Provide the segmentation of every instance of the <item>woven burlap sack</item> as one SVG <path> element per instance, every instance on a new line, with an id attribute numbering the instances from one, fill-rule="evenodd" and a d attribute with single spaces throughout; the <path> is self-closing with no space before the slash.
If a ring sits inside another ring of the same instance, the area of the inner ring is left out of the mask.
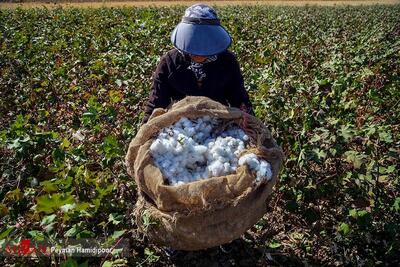
<path id="1" fill-rule="evenodd" d="M 187 97 L 176 103 L 168 110 L 159 109 L 155 110 L 147 123 L 140 128 L 135 138 L 131 141 L 126 158 L 126 163 L 129 174 L 135 179 L 140 191 L 150 199 L 160 211 L 183 211 L 187 210 L 194 211 L 217 207 L 220 203 L 224 204 L 239 196 L 245 191 L 253 185 L 254 181 L 254 176 L 247 169 L 247 167 L 239 167 L 236 173 L 231 175 L 216 177 L 211 179 L 203 180 L 178 186 L 168 186 L 160 170 L 155 165 L 149 148 L 154 139 L 162 129 L 176 122 L 183 117 L 192 118 L 196 118 L 207 115 L 222 119 L 227 124 L 235 123 L 240 125 L 245 115 L 242 111 L 236 108 L 227 107 L 206 97 Z M 246 133 L 250 135 L 255 147 L 273 148 L 278 149 L 268 130 L 263 123 L 253 116 L 247 115 L 246 118 L 248 126 L 251 130 Z M 263 157 L 263 150 L 258 150 L 257 154 Z M 275 161 L 280 163 L 282 158 L 275 159 Z"/>
<path id="2" fill-rule="evenodd" d="M 129 174 L 134 177 L 139 189 L 139 199 L 136 205 L 136 220 L 140 230 L 145 233 L 153 242 L 173 248 L 184 250 L 196 250 L 214 246 L 228 242 L 238 237 L 260 219 L 265 212 L 266 206 L 266 200 L 278 178 L 283 159 L 283 154 L 276 144 L 267 128 L 256 118 L 246 114 L 238 109 L 228 107 L 204 97 L 187 97 L 172 106 L 168 111 L 164 109 L 156 109 L 147 123 L 140 128 L 135 138 L 131 141 L 126 158 L 126 163 Z M 155 166 L 149 148 L 153 140 L 158 134 L 160 130 L 171 125 L 183 117 L 194 119 L 206 115 L 222 119 L 224 127 L 233 123 L 240 126 L 245 119 L 250 130 L 245 132 L 251 137 L 253 148 L 242 153 L 254 153 L 271 163 L 273 176 L 271 181 L 255 182 L 255 176 L 246 165 L 238 168 L 236 173 L 229 175 L 202 180 L 177 186 L 168 186 L 160 170 Z M 149 217 L 154 223 L 148 223 Z M 145 216 L 147 223 L 143 223 Z"/>
<path id="3" fill-rule="evenodd" d="M 198 250 L 212 247 L 227 243 L 240 237 L 243 233 L 254 225 L 266 212 L 267 199 L 278 179 L 278 175 L 281 165 L 282 153 L 279 149 L 271 148 L 263 152 L 264 158 L 272 162 L 273 177 L 271 181 L 258 183 L 254 183 L 250 186 L 237 197 L 219 205 L 207 209 L 196 211 L 171 211 L 169 212 L 161 211 L 150 201 L 140 194 L 135 208 L 135 216 L 136 222 L 141 232 L 145 234 L 152 242 L 171 248 L 179 250 Z"/>

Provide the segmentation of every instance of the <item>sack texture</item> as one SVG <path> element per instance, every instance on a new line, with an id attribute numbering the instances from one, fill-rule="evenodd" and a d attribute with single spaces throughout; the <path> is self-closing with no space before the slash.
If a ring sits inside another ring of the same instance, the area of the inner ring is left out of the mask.
<path id="1" fill-rule="evenodd" d="M 266 209 L 266 200 L 277 180 L 283 161 L 283 154 L 268 130 L 260 120 L 235 108 L 227 107 L 206 97 L 189 96 L 176 103 L 169 109 L 155 109 L 147 123 L 140 128 L 135 138 L 131 141 L 126 158 L 126 164 L 129 175 L 135 178 L 138 188 L 139 195 L 135 210 L 135 218 L 140 230 L 146 234 L 153 242 L 180 250 L 197 250 L 215 246 L 226 243 L 239 237 L 262 217 Z M 222 119 L 223 123 L 221 130 L 231 124 L 241 125 L 245 119 L 250 130 L 245 132 L 250 136 L 252 148 L 245 150 L 243 154 L 251 152 L 271 163 L 273 175 L 272 180 L 263 182 L 256 182 L 254 173 L 246 166 L 238 167 L 237 172 L 231 175 L 216 177 L 176 186 L 167 185 L 161 171 L 155 166 L 149 148 L 154 139 L 162 129 L 173 124 L 183 117 L 194 119 L 206 115 Z"/>

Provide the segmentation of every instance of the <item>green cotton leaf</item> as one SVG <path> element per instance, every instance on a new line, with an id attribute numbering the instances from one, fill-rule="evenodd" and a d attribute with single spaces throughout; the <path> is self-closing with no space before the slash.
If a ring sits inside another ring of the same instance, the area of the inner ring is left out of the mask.
<path id="1" fill-rule="evenodd" d="M 89 208 L 90 206 L 90 204 L 86 202 L 80 202 L 82 203 L 78 203 L 75 208 L 75 210 L 80 211 L 80 212 L 85 210 Z"/>
<path id="2" fill-rule="evenodd" d="M 99 198 L 95 199 L 94 199 L 92 203 L 95 205 L 95 206 L 97 212 L 98 207 L 99 208 L 101 204 L 101 199 L 97 199 Z"/>
<path id="3" fill-rule="evenodd" d="M 2 204 L 0 204 L 0 217 L 2 217 L 6 216 L 9 212 L 9 211 L 6 205 Z"/>
<path id="4" fill-rule="evenodd" d="M 115 240 L 122 236 L 126 231 L 127 230 L 122 230 L 120 231 L 114 231 L 114 232 L 111 237 L 114 241 Z"/>
<path id="5" fill-rule="evenodd" d="M 66 194 L 63 194 L 57 193 L 55 194 L 50 195 L 52 196 L 47 195 L 39 197 L 36 198 L 37 203 L 36 207 L 36 211 L 41 212 L 48 214 L 52 213 L 59 209 L 63 206 L 67 204 L 71 204 L 75 202 L 74 198 L 70 193 Z"/>
<path id="6" fill-rule="evenodd" d="M 29 119 L 29 115 L 24 116 L 20 114 L 18 115 L 17 115 L 16 119 L 12 125 L 11 124 L 11 129 L 17 136 L 21 136 L 26 132 L 26 128 L 25 125 L 28 124 Z"/>
<path id="7" fill-rule="evenodd" d="M 80 227 L 80 223 L 78 224 L 74 224 L 66 233 L 65 231 L 64 237 L 75 237 L 81 229 Z"/>
<path id="8" fill-rule="evenodd" d="M 101 150 L 103 153 L 105 157 L 105 159 L 109 160 L 119 156 L 122 152 L 122 149 L 115 136 L 108 136 L 106 137 L 105 137 L 101 146 Z"/>
<path id="9" fill-rule="evenodd" d="M 363 78 L 363 79 L 369 76 L 374 75 L 373 71 L 367 67 L 366 67 L 362 69 L 361 72 L 361 78 Z"/>
<path id="10" fill-rule="evenodd" d="M 22 199 L 23 195 L 20 189 L 19 188 L 15 188 L 17 189 L 10 191 L 6 193 L 5 198 L 6 199 L 16 201 L 20 201 Z"/>
<path id="11" fill-rule="evenodd" d="M 375 125 L 373 125 L 369 126 L 365 131 L 365 134 L 369 137 L 370 137 L 376 133 L 376 129 L 377 130 Z"/>
<path id="12" fill-rule="evenodd" d="M 343 137 L 344 138 L 346 142 L 354 136 L 354 130 L 353 130 L 351 125 L 342 125 L 339 131 L 339 135 Z"/>
<path id="13" fill-rule="evenodd" d="M 29 231 L 28 234 L 33 238 L 38 241 L 43 241 L 45 237 L 43 233 L 43 232 L 35 230 L 31 230 L 33 231 Z"/>
<path id="14" fill-rule="evenodd" d="M 113 262 L 111 261 L 105 261 L 102 265 L 101 267 L 112 267 L 113 266 Z"/>
<path id="15" fill-rule="evenodd" d="M 362 218 L 368 215 L 369 214 L 366 210 L 362 210 L 357 212 L 358 217 L 361 217 Z"/>
<path id="16" fill-rule="evenodd" d="M 327 155 L 326 152 L 325 152 L 322 150 L 318 148 L 314 148 L 316 149 L 313 149 L 313 151 L 318 159 L 321 160 L 321 159 L 325 159 Z"/>
<path id="17" fill-rule="evenodd" d="M 55 220 L 56 216 L 56 214 L 52 214 L 52 215 L 45 216 L 42 220 L 40 224 L 41 226 L 50 224 L 51 223 Z"/>
<path id="18" fill-rule="evenodd" d="M 88 230 L 84 230 L 80 232 L 76 235 L 77 239 L 86 238 L 94 238 L 96 236 L 95 233 L 92 232 Z"/>
<path id="19" fill-rule="evenodd" d="M 338 228 L 338 231 L 344 235 L 346 235 L 350 232 L 350 228 L 348 224 L 346 223 L 341 223 Z"/>
<path id="20" fill-rule="evenodd" d="M 379 137 L 380 141 L 387 143 L 392 143 L 393 141 L 391 133 L 388 128 L 387 130 L 386 127 L 379 127 Z"/>
<path id="21" fill-rule="evenodd" d="M 63 138 L 62 142 L 60 146 L 61 150 L 62 149 L 70 147 L 71 143 L 70 142 L 67 138 Z"/>
<path id="22" fill-rule="evenodd" d="M 393 206 L 392 206 L 395 211 L 398 212 L 400 211 L 400 197 L 397 197 L 394 202 Z"/>
<path id="23" fill-rule="evenodd" d="M 332 156 L 336 156 L 337 152 L 338 151 L 334 148 L 329 148 L 329 151 Z"/>
<path id="24" fill-rule="evenodd" d="M 61 165 L 65 160 L 65 152 L 62 150 L 58 148 L 54 149 L 56 150 L 53 150 L 52 154 L 53 162 L 57 165 Z"/>
<path id="25" fill-rule="evenodd" d="M 320 141 L 322 139 L 321 136 L 322 135 L 316 134 L 310 139 L 311 144 L 312 143 L 314 143 Z"/>
<path id="26" fill-rule="evenodd" d="M 114 104 L 117 103 L 119 103 L 122 99 L 123 96 L 121 92 L 117 90 L 110 90 L 108 95 L 109 95 L 110 102 Z M 121 86 L 122 84 L 122 83 L 121 81 L 121 85 L 118 86 Z"/>
<path id="27" fill-rule="evenodd" d="M 4 231 L 0 233 L 0 240 L 3 239 L 7 238 L 11 232 L 15 229 L 15 227 L 12 227 L 8 228 Z"/>
<path id="28" fill-rule="evenodd" d="M 44 181 L 39 184 L 43 187 L 43 190 L 48 193 L 54 192 L 58 191 L 58 189 L 55 183 L 56 182 L 54 182 L 47 180 L 48 181 Z"/>
<path id="29" fill-rule="evenodd" d="M 330 83 L 328 79 L 324 79 L 320 80 L 317 80 L 318 85 L 323 86 L 325 86 L 329 84 Z"/>
<path id="30" fill-rule="evenodd" d="M 115 185 L 111 184 L 109 185 L 105 188 L 98 187 L 96 184 L 96 190 L 98 193 L 98 197 L 96 198 L 101 199 L 102 199 L 102 198 L 110 193 L 111 193 L 114 188 L 114 186 Z"/>
<path id="31" fill-rule="evenodd" d="M 363 163 L 363 158 L 364 160 L 365 156 L 356 151 L 352 150 L 350 151 L 346 151 L 344 154 L 346 158 L 345 159 L 347 162 L 352 163 L 355 169 L 356 169 L 360 168 Z"/>
<path id="32" fill-rule="evenodd" d="M 392 166 L 388 166 L 386 170 L 386 173 L 389 174 L 394 172 L 396 167 L 396 165 L 390 165 Z"/>
<path id="33" fill-rule="evenodd" d="M 273 241 L 269 243 L 268 246 L 270 248 L 275 249 L 281 247 L 281 243 L 277 242 L 278 241 Z"/>
<path id="34" fill-rule="evenodd" d="M 55 227 L 56 222 L 52 222 L 54 223 L 51 223 L 45 226 L 44 229 L 46 233 L 51 233 L 54 229 L 54 225 Z"/>
<path id="35" fill-rule="evenodd" d="M 357 210 L 356 209 L 352 209 L 349 211 L 349 215 L 354 218 L 357 218 Z"/>
<path id="36" fill-rule="evenodd" d="M 74 204 L 66 204 L 60 207 L 60 208 L 63 212 L 67 213 L 74 210 L 76 206 L 75 202 Z"/>
<path id="37" fill-rule="evenodd" d="M 354 219 L 356 219 L 358 225 L 363 226 L 364 226 L 370 223 L 371 219 L 371 215 L 368 211 L 364 210 L 361 210 L 353 209 L 349 211 L 349 215 Z"/>
<path id="38" fill-rule="evenodd" d="M 149 248 L 145 248 L 144 254 L 146 255 L 146 259 L 150 264 L 151 266 L 151 263 L 154 263 L 158 261 L 160 257 L 160 256 L 155 255 L 155 253 L 151 250 Z"/>
<path id="39" fill-rule="evenodd" d="M 0 145 L 4 145 L 6 144 L 7 136 L 7 132 L 6 130 L 2 130 L 1 132 L 0 130 Z"/>
<path id="40" fill-rule="evenodd" d="M 115 213 L 111 213 L 113 214 L 109 214 L 109 216 L 108 221 L 113 223 L 114 225 L 118 225 L 123 219 L 123 215 Z"/>

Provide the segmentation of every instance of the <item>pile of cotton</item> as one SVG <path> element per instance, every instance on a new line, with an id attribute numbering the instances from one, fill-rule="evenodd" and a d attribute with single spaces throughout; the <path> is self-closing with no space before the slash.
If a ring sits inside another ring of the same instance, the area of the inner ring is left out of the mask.
<path id="1" fill-rule="evenodd" d="M 239 158 L 240 153 L 249 145 L 249 138 L 242 129 L 236 126 L 232 126 L 219 134 L 217 130 L 222 121 L 209 116 L 206 116 L 193 120 L 186 118 L 182 118 L 172 126 L 164 128 L 150 146 L 151 153 L 154 159 L 155 164 L 169 181 L 170 185 L 177 185 L 211 177 L 227 175 L 235 172 L 238 166 L 247 164 L 251 170 L 255 172 L 257 176 L 257 182 L 265 179 L 270 180 L 272 176 L 271 164 L 266 161 L 257 158 L 256 154 L 246 154 Z"/>

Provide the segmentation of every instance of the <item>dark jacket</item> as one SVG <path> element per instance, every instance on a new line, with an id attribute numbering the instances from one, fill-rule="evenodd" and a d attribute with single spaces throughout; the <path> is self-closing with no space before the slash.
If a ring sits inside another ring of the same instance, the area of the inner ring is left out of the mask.
<path id="1" fill-rule="evenodd" d="M 202 82 L 198 82 L 193 72 L 188 68 L 190 65 L 190 58 L 181 54 L 177 49 L 172 49 L 162 56 L 156 70 L 153 75 L 153 81 L 149 100 L 145 109 L 145 115 L 142 123 L 146 123 L 153 110 L 158 107 L 165 108 L 173 101 L 182 99 L 186 96 L 206 96 L 225 105 L 241 108 L 250 114 L 254 114 L 249 97 L 245 89 L 242 75 L 238 63 L 234 54 L 228 51 L 219 54 L 217 60 L 204 64 L 203 70 L 207 74 Z"/>

